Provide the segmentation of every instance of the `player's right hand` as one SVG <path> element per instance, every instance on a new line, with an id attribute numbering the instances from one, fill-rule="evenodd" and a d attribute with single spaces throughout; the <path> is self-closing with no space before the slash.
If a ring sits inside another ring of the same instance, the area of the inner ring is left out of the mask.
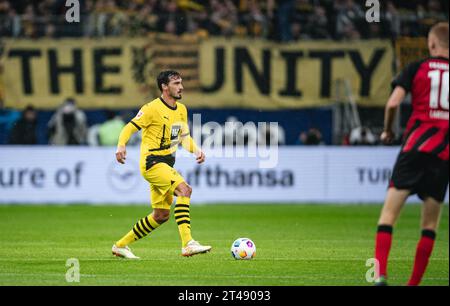
<path id="1" fill-rule="evenodd" d="M 116 158 L 119 163 L 124 164 L 126 159 L 126 147 L 124 146 L 118 146 L 117 149 L 116 154 Z"/>
<path id="2" fill-rule="evenodd" d="M 383 132 L 380 137 L 380 139 L 383 143 L 387 145 L 392 144 L 395 139 L 395 133 L 392 131 L 383 131 Z"/>

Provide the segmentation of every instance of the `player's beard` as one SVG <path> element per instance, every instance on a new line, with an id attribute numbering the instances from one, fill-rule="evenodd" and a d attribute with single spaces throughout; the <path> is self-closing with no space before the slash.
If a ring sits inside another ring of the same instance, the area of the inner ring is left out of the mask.
<path id="1" fill-rule="evenodd" d="M 182 98 L 181 92 L 180 94 L 176 95 L 175 94 L 171 94 L 171 97 L 176 100 L 181 100 Z"/>

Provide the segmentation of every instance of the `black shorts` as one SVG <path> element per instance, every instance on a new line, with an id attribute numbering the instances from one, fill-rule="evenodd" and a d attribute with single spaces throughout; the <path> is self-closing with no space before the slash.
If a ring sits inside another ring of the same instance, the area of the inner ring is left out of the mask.
<path id="1" fill-rule="evenodd" d="M 412 194 L 416 194 L 423 200 L 428 197 L 431 197 L 440 202 L 444 201 L 449 182 L 449 161 L 444 161 L 433 155 L 419 152 L 406 152 L 399 155 L 394 168 L 390 184 L 390 187 L 394 187 L 401 190 L 410 190 Z"/>

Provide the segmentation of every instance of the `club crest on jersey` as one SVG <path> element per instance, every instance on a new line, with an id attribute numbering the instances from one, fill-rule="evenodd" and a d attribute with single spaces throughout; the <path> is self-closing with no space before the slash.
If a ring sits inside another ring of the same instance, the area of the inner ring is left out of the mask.
<path id="1" fill-rule="evenodd" d="M 144 113 L 141 111 L 140 110 L 136 116 L 136 119 L 138 119 L 142 117 Z"/>

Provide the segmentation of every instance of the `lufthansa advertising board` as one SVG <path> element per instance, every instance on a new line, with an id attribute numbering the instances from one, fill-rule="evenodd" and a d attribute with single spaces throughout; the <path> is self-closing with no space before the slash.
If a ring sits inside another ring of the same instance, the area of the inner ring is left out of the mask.
<path id="1" fill-rule="evenodd" d="M 187 154 L 178 154 L 175 167 L 184 177 L 193 188 L 192 204 L 203 203 L 207 204 L 220 203 L 382 203 L 388 186 L 392 167 L 399 149 L 390 147 L 350 148 L 330 147 L 314 148 L 282 147 L 277 150 L 259 157 L 250 157 L 246 154 L 213 151 L 207 152 L 207 162 L 202 165 L 196 165 L 194 157 Z M 115 148 L 63 147 L 18 147 L 4 146 L 0 152 L 0 204 L 21 203 L 83 203 L 150 204 L 150 188 L 139 172 L 139 149 L 130 147 L 125 165 L 118 164 L 115 158 Z M 261 159 L 271 160 L 270 166 L 261 167 Z M 415 196 L 412 201 L 419 201 Z"/>

